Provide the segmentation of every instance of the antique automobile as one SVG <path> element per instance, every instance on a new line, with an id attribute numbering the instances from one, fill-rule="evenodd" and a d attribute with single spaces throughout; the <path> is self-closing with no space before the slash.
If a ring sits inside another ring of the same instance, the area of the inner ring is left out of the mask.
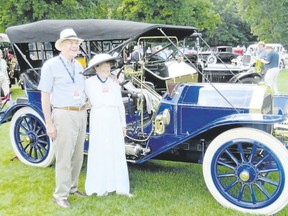
<path id="1" fill-rule="evenodd" d="M 198 31 L 194 27 L 143 23 L 115 20 L 89 20 L 45 20 L 23 25 L 9 27 L 6 32 L 12 44 L 20 66 L 25 85 L 26 97 L 17 99 L 9 108 L 0 112 L 0 124 L 10 121 L 10 136 L 11 144 L 18 158 L 27 165 L 45 167 L 53 165 L 54 153 L 52 142 L 47 135 L 41 108 L 40 93 L 37 89 L 42 65 L 44 61 L 58 54 L 55 44 L 61 30 L 68 27 L 74 29 L 79 36 L 85 40 L 81 46 L 80 60 L 84 66 L 95 53 L 108 53 L 119 55 L 120 59 L 113 69 L 113 73 L 118 78 L 123 89 L 123 101 L 125 105 L 128 134 L 125 138 L 127 162 L 140 164 L 152 159 L 180 161 L 203 164 L 203 176 L 208 189 L 217 201 L 223 206 L 246 213 L 270 215 L 282 210 L 288 204 L 288 153 L 287 148 L 288 136 L 287 117 L 288 95 L 272 95 L 270 90 L 266 85 L 227 83 L 197 83 L 197 66 L 185 63 L 180 51 L 175 49 L 180 46 L 176 43 Z M 154 52 L 155 55 L 168 45 L 172 50 L 164 57 L 153 56 L 153 52 L 146 55 L 144 50 L 138 53 L 139 59 L 135 61 L 129 57 L 127 50 L 132 51 L 133 47 L 146 49 L 147 45 L 156 46 L 156 38 L 166 42 Z M 84 153 L 89 150 L 89 125 L 87 125 L 87 136 Z M 85 70 L 83 76 L 94 76 L 94 71 Z M 156 85 L 159 79 L 162 83 L 159 89 Z"/>
<path id="2" fill-rule="evenodd" d="M 193 33 L 192 35 L 184 40 L 183 45 L 180 49 L 184 54 L 187 60 L 195 64 L 200 66 L 201 73 L 198 74 L 198 81 L 201 82 L 233 83 L 252 83 L 256 84 L 262 81 L 262 75 L 254 71 L 254 65 L 252 60 L 251 55 L 244 55 L 243 49 L 238 47 L 234 48 L 231 46 L 222 46 L 210 47 L 207 43 L 202 37 L 201 33 Z"/>
<path id="3" fill-rule="evenodd" d="M 233 47 L 231 46 L 218 46 L 216 47 L 211 47 L 210 49 L 206 51 L 202 51 L 200 54 L 205 60 L 208 64 L 225 63 L 231 63 L 231 61 L 241 55 L 233 52 Z"/>

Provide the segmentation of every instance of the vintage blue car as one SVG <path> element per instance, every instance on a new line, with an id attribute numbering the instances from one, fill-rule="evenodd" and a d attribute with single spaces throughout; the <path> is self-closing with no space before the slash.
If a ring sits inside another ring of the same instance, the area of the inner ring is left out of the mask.
<path id="1" fill-rule="evenodd" d="M 248 213 L 270 215 L 282 210 L 288 204 L 288 153 L 287 149 L 288 137 L 287 117 L 288 95 L 273 95 L 270 88 L 261 83 L 257 84 L 243 84 L 199 82 L 197 78 L 199 71 L 197 65 L 188 64 L 177 48 L 179 42 L 197 31 L 194 27 L 143 23 L 115 20 L 89 20 L 45 20 L 23 25 L 9 27 L 6 32 L 11 42 L 19 63 L 27 97 L 18 99 L 8 108 L 0 112 L 0 124 L 11 121 L 10 132 L 11 144 L 17 156 L 23 163 L 34 166 L 47 167 L 53 163 L 54 153 L 52 142 L 47 135 L 41 106 L 40 93 L 37 89 L 43 62 L 58 54 L 55 44 L 61 30 L 67 27 L 73 28 L 81 38 L 85 39 L 79 54 L 79 59 L 85 68 L 87 62 L 96 53 L 108 52 L 121 58 L 113 71 L 123 88 L 123 103 L 125 104 L 128 127 L 128 133 L 125 139 L 127 161 L 134 163 L 142 163 L 151 159 L 158 159 L 189 162 L 203 164 L 203 175 L 208 189 L 218 202 L 225 207 Z M 128 57 L 134 46 L 142 49 L 138 61 Z M 87 136 L 84 153 L 89 150 L 89 125 L 87 125 Z M 169 48 L 169 52 L 165 50 L 165 57 L 158 55 L 164 48 Z M 93 76 L 93 71 L 85 71 L 84 76 Z M 147 52 L 149 46 L 158 48 L 152 52 Z"/>

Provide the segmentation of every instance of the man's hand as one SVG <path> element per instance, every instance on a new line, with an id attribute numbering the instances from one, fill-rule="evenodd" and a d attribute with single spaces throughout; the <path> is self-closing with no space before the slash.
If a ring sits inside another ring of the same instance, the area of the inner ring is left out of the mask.
<path id="1" fill-rule="evenodd" d="M 57 136 L 57 131 L 55 126 L 53 125 L 55 124 L 47 124 L 46 127 L 46 131 L 48 136 L 53 140 L 55 140 Z"/>

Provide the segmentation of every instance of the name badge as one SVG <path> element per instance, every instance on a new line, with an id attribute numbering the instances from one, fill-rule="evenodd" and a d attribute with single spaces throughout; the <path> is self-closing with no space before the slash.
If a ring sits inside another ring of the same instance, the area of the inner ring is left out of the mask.
<path id="1" fill-rule="evenodd" d="M 108 93 L 109 91 L 108 85 L 107 84 L 103 84 L 102 87 L 102 93 Z"/>
<path id="2" fill-rule="evenodd" d="M 76 100 L 80 99 L 80 93 L 77 91 L 75 91 L 74 94 L 74 99 Z"/>

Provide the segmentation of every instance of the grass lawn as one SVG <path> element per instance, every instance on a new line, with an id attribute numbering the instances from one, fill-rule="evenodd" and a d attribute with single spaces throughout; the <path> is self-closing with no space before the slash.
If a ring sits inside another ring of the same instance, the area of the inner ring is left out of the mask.
<path id="1" fill-rule="evenodd" d="M 0 126 L 0 143 L 1 147 L 0 154 L 0 216 L 41 216 L 45 215 L 62 216 L 76 216 L 80 215 L 89 216 L 99 215 L 110 216 L 120 215 L 131 216 L 160 216 L 164 215 L 175 216 L 210 216 L 236 215 L 234 216 L 247 215 L 223 207 L 212 197 L 205 185 L 202 173 L 202 166 L 198 164 L 183 163 L 154 160 L 139 165 L 129 164 L 130 181 L 132 192 L 136 197 L 131 198 L 115 195 L 110 195 L 106 197 L 98 197 L 94 196 L 82 198 L 74 197 L 70 197 L 71 205 L 71 209 L 60 209 L 54 203 L 52 197 L 54 186 L 54 167 L 44 168 L 38 168 L 25 165 L 18 160 L 10 160 L 14 155 L 9 138 L 9 129 L 10 123 L 6 123 Z M 288 70 L 283 70 L 279 76 L 279 89 L 281 93 L 288 94 L 287 79 L 288 81 Z M 85 159 L 80 177 L 80 190 L 84 191 L 83 187 L 85 179 L 86 169 L 86 161 Z M 16 87 L 13 87 L 13 99 L 24 92 Z M 276 215 L 288 215 L 288 208 L 286 208 Z"/>

